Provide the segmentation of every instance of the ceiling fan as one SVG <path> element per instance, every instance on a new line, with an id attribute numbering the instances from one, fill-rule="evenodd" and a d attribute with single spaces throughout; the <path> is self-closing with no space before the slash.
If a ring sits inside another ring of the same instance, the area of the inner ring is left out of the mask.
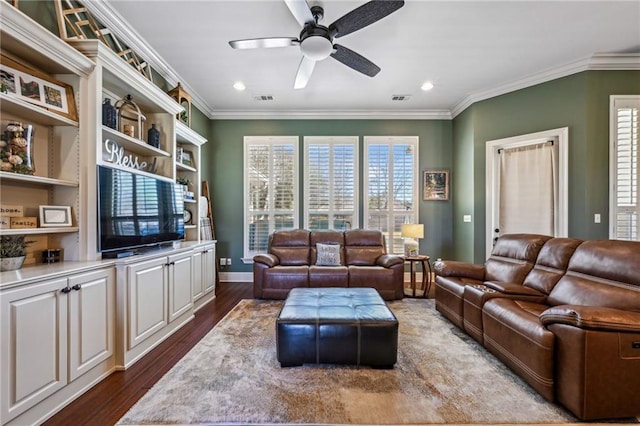
<path id="1" fill-rule="evenodd" d="M 298 69 L 294 85 L 294 89 L 300 89 L 306 86 L 314 69 L 316 62 L 325 59 L 330 56 L 347 66 L 370 77 L 374 77 L 381 69 L 375 64 L 357 53 L 339 44 L 334 44 L 333 39 L 345 36 L 369 25 L 396 11 L 404 5 L 404 1 L 380 0 L 372 0 L 349 12 L 328 26 L 317 24 L 324 17 L 324 9 L 320 6 L 309 7 L 306 0 L 284 0 L 290 11 L 303 28 L 298 38 L 282 37 L 263 38 L 229 41 L 230 46 L 235 49 L 269 48 L 299 46 L 303 57 Z"/>

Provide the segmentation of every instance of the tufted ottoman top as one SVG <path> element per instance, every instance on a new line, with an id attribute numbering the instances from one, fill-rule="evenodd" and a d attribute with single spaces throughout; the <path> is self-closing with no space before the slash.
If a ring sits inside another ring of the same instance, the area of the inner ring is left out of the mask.
<path id="1" fill-rule="evenodd" d="M 277 320 L 290 323 L 298 321 L 307 322 L 311 319 L 323 322 L 337 322 L 344 321 L 351 322 L 384 321 L 397 322 L 397 320 L 377 291 L 372 288 L 294 288 L 290 292 Z"/>

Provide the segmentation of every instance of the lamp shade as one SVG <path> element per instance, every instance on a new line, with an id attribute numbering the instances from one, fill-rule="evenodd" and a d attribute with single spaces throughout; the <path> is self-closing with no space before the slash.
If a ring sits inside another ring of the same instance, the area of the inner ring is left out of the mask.
<path id="1" fill-rule="evenodd" d="M 424 224 L 403 224 L 401 228 L 401 238 L 424 238 Z"/>

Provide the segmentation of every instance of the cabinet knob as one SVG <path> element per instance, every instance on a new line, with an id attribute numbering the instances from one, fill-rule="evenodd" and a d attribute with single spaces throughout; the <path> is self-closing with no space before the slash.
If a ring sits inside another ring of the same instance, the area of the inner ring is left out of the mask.
<path id="1" fill-rule="evenodd" d="M 66 287 L 62 289 L 61 290 L 62 293 L 66 293 L 65 294 L 70 292 L 71 290 L 71 288 L 67 286 L 68 287 Z"/>
<path id="2" fill-rule="evenodd" d="M 73 286 L 72 285 L 72 289 L 77 291 L 81 289 L 81 285 L 79 284 L 77 284 Z"/>

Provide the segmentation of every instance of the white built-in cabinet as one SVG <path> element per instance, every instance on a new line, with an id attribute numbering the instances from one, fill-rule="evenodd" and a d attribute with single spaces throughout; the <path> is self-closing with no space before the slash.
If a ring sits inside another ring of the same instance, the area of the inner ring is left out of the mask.
<path id="1" fill-rule="evenodd" d="M 0 417 L 4 424 L 17 417 L 50 396 L 53 402 L 62 398 L 52 398 L 59 391 L 68 398 L 75 392 L 90 384 L 105 377 L 114 367 L 115 341 L 115 271 L 112 266 L 94 267 L 91 271 L 62 275 L 35 281 L 26 286 L 18 286 L 0 292 L 0 359 L 2 373 L 0 381 L 1 407 Z M 29 424 L 45 415 L 48 410 L 36 410 L 16 420 L 17 424 Z M 75 381 L 91 371 L 84 380 Z"/>
<path id="2" fill-rule="evenodd" d="M 4 425 L 39 424 L 117 369 L 128 367 L 193 318 L 194 312 L 215 297 L 215 241 L 202 241 L 200 236 L 201 148 L 207 140 L 175 118 L 183 108 L 168 95 L 104 45 L 94 40 L 82 40 L 66 43 L 6 2 L 0 8 L 0 49 L 25 65 L 34 67 L 72 86 L 78 114 L 77 120 L 67 118 L 8 94 L 0 94 L 0 120 L 3 127 L 10 121 L 33 124 L 35 128 L 35 175 L 0 172 L 0 205 L 24 205 L 25 216 L 38 216 L 39 205 L 71 206 L 73 226 L 27 229 L 0 229 L 0 235 L 27 235 L 31 241 L 25 266 L 19 271 L 0 272 L 0 422 Z M 167 248 L 125 259 L 103 260 L 97 249 L 97 166 L 102 163 L 173 182 L 181 176 L 190 179 L 194 199 L 184 204 L 192 212 L 192 222 L 186 225 L 186 241 Z M 106 96 L 114 102 L 131 94 L 146 117 L 142 138 L 131 137 L 102 125 L 102 102 Z M 121 147 L 125 156 L 156 167 L 134 170 L 114 160 L 104 142 L 108 139 Z M 46 265 L 41 263 L 40 252 L 47 248 L 62 248 L 64 262 Z M 160 147 L 156 148 L 146 143 L 147 129 L 152 123 L 161 131 Z M 192 164 L 185 164 L 179 150 L 190 151 Z"/>

